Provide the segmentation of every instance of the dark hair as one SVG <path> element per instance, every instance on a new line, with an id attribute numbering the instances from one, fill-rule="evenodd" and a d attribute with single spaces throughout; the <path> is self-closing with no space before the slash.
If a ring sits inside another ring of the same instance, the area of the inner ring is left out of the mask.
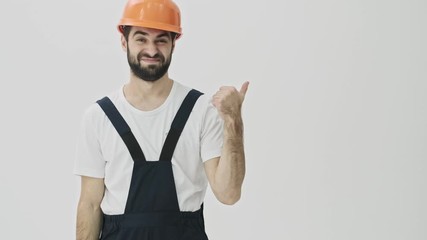
<path id="1" fill-rule="evenodd" d="M 124 25 L 123 27 L 122 25 L 123 34 L 126 40 L 127 42 L 128 40 L 128 38 L 132 28 L 132 26 Z M 178 33 L 173 32 L 169 32 L 170 34 L 170 36 L 173 42 L 176 40 L 177 34 Z"/>

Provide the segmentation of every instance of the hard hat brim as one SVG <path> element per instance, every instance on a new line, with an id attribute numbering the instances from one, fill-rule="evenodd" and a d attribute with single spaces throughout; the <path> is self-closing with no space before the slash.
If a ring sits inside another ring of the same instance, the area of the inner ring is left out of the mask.
<path id="1" fill-rule="evenodd" d="M 177 33 L 177 38 L 181 36 L 182 34 L 182 29 L 179 27 L 172 25 L 162 23 L 145 21 L 136 21 L 132 19 L 128 19 L 124 18 L 119 22 L 118 28 L 119 32 L 123 33 L 123 30 L 122 26 L 132 26 L 143 27 L 161 30 Z"/>

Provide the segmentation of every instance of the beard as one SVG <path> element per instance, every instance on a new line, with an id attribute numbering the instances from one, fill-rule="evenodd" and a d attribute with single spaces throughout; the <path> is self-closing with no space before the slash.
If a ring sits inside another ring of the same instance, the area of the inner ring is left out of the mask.
<path id="1" fill-rule="evenodd" d="M 158 80 L 166 74 L 170 65 L 172 57 L 172 51 L 167 60 L 165 58 L 162 53 L 158 53 L 153 56 L 148 56 L 150 55 L 140 52 L 136 57 L 131 55 L 128 47 L 127 52 L 128 63 L 133 74 L 142 80 L 150 82 L 153 82 Z M 160 60 L 160 65 L 155 65 L 141 66 L 141 60 L 143 57 L 156 58 Z"/>

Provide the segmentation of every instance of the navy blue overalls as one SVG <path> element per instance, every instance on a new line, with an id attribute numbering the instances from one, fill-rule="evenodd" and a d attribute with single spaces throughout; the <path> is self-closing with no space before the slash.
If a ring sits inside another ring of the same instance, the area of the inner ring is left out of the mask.
<path id="1" fill-rule="evenodd" d="M 107 240 L 208 240 L 204 229 L 203 204 L 199 210 L 194 212 L 180 212 L 172 168 L 172 156 L 178 141 L 195 103 L 202 93 L 193 89 L 188 93 L 175 116 L 160 155 L 159 161 L 147 161 L 139 145 L 130 128 L 109 98 L 105 97 L 97 101 L 125 143 L 134 161 L 133 169 L 130 187 L 124 214 L 118 215 L 105 215 L 100 240 Z"/>

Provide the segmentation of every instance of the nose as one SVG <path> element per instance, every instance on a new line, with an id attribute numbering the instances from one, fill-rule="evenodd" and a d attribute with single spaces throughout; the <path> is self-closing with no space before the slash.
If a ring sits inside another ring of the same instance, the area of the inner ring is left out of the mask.
<path id="1" fill-rule="evenodd" d="M 158 49 L 155 43 L 151 42 L 149 42 L 148 44 L 147 42 L 145 49 L 145 53 L 149 55 L 150 57 L 154 57 L 158 52 Z"/>

